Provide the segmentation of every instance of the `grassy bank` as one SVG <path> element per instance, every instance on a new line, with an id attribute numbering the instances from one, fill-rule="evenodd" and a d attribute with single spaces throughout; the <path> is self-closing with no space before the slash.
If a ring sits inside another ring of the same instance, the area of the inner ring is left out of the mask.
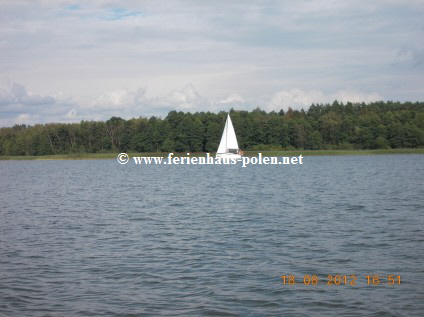
<path id="1" fill-rule="evenodd" d="M 416 148 L 412 149 L 387 149 L 365 150 L 303 150 L 283 151 L 253 151 L 255 152 L 248 151 L 244 154 L 249 155 L 256 155 L 260 152 L 264 155 L 269 156 L 298 156 L 301 154 L 304 156 L 350 156 L 363 155 L 367 156 L 372 155 L 402 154 L 424 154 L 424 148 Z"/>
<path id="2" fill-rule="evenodd" d="M 112 159 L 116 159 L 119 153 L 117 152 L 115 153 L 85 153 L 63 154 L 50 155 L 38 156 L 0 156 L 0 160 L 89 160 Z M 160 152 L 138 153 L 133 153 L 129 152 L 127 153 L 130 157 L 139 156 L 147 156 L 145 157 L 153 156 L 157 157 L 160 156 L 168 156 L 168 153 Z M 191 153 L 191 156 L 205 156 L 205 153 Z M 186 153 L 175 153 L 174 156 L 187 156 Z"/>
<path id="3" fill-rule="evenodd" d="M 298 156 L 301 154 L 304 156 L 341 156 L 364 155 L 405 154 L 424 154 L 424 148 L 418 149 L 391 149 L 369 150 L 303 150 L 281 151 L 246 151 L 244 155 L 251 156 L 255 156 L 259 153 L 261 153 L 265 156 Z M 63 154 L 40 156 L 0 156 L 0 160 L 87 160 L 110 159 L 116 159 L 118 153 L 79 153 L 77 154 Z M 138 156 L 167 156 L 169 153 L 163 153 L 128 153 L 129 157 Z M 191 153 L 190 156 L 205 156 L 205 153 Z M 175 153 L 174 156 L 186 156 L 186 153 Z M 210 154 L 214 156 L 214 152 Z"/>

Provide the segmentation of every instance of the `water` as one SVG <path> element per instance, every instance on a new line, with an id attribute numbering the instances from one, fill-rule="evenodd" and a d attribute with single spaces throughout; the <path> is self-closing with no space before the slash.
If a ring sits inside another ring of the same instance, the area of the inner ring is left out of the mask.
<path id="1" fill-rule="evenodd" d="M 0 316 L 323 316 L 419 316 L 424 309 L 424 214 L 424 155 L 394 155 L 366 157 L 306 157 L 303 165 L 200 166 L 193 165 L 137 166 L 133 164 L 121 165 L 114 160 L 91 161 L 0 161 Z M 401 276 L 401 284 L 390 284 L 368 285 L 365 276 L 375 274 Z M 328 274 L 357 275 L 357 285 L 326 285 Z M 303 285 L 303 276 L 315 274 L 319 277 L 319 285 Z M 296 275 L 296 285 L 283 284 L 281 275 Z"/>

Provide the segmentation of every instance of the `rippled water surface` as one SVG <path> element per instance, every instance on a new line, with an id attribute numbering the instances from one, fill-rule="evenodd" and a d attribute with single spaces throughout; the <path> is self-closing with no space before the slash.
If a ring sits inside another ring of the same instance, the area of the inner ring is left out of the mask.
<path id="1" fill-rule="evenodd" d="M 186 165 L 138 166 L 134 164 L 120 165 L 114 160 L 86 161 L 0 161 L 0 316 L 420 316 L 424 310 L 424 155 L 393 155 L 389 156 L 329 157 L 306 157 L 303 165 L 196 166 Z M 328 274 L 357 275 L 356 285 L 327 285 Z M 401 276 L 401 284 L 387 285 L 387 277 L 378 285 L 368 285 L 366 275 Z M 315 274 L 319 277 L 319 285 L 303 285 L 303 276 Z M 284 285 L 281 275 L 296 276 L 296 285 Z"/>

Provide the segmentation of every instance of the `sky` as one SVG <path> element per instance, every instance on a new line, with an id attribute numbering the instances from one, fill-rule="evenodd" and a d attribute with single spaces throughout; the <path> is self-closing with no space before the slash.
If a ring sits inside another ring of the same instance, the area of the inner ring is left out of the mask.
<path id="1" fill-rule="evenodd" d="M 408 101 L 424 101 L 424 0 L 363 0 L 219 1 L 178 0 L 133 1 L 0 0 L 0 126 L 57 122 L 79 122 L 83 120 L 106 120 L 113 116 L 125 118 L 158 116 L 165 117 L 170 110 L 197 112 L 204 111 L 250 110 L 259 107 L 267 111 L 308 108 L 312 103 L 325 103 L 334 101 L 369 102 L 381 100 Z"/>

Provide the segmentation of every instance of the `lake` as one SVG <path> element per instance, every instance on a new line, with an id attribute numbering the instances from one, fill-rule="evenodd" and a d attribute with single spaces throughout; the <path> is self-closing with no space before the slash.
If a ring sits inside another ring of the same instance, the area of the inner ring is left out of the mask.
<path id="1" fill-rule="evenodd" d="M 305 157 L 302 165 L 200 165 L 121 165 L 115 160 L 47 161 L 0 161 L 0 316 L 419 316 L 424 310 L 424 155 L 384 155 L 372 156 Z"/>

